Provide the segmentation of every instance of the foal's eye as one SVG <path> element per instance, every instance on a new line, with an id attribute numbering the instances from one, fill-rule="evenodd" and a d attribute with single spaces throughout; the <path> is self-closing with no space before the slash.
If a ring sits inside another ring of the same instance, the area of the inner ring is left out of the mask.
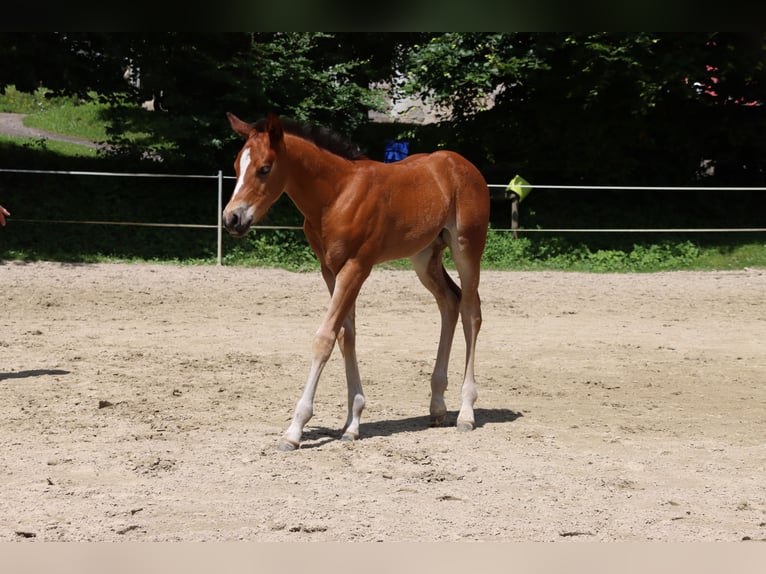
<path id="1" fill-rule="evenodd" d="M 260 167 L 256 172 L 260 175 L 267 175 L 270 171 L 272 166 L 266 165 Z"/>

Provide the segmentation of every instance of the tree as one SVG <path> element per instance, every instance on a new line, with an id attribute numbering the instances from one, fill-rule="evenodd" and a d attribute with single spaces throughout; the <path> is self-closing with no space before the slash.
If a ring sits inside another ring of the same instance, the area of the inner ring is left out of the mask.
<path id="1" fill-rule="evenodd" d="M 110 142 L 118 152 L 142 157 L 149 148 L 167 164 L 180 163 L 216 166 L 230 162 L 233 141 L 224 112 L 233 111 L 244 118 L 255 120 L 272 110 L 297 119 L 325 124 L 348 134 L 367 121 L 367 111 L 381 106 L 382 100 L 368 87 L 372 78 L 386 68 L 382 38 L 367 43 L 362 36 L 347 44 L 339 41 L 330 33 L 235 33 L 213 34 L 167 32 L 163 33 L 64 33 L 0 34 L 0 49 L 14 57 L 18 66 L 0 71 L 0 87 L 14 83 L 19 90 L 30 90 L 42 85 L 58 93 L 95 94 L 112 104 L 108 114 L 111 125 Z M 165 113 L 147 114 L 137 106 L 140 102 L 161 96 Z M 146 133 L 138 143 L 124 138 L 127 131 Z M 124 76 L 129 66 L 133 80 L 130 84 Z"/>
<path id="2" fill-rule="evenodd" d="M 147 95 L 162 92 L 167 117 L 159 120 L 158 125 L 164 125 L 163 136 L 172 141 L 179 156 L 198 164 L 200 158 L 212 158 L 219 165 L 222 160 L 229 162 L 231 150 L 224 144 L 237 138 L 231 134 L 224 112 L 233 111 L 245 119 L 256 120 L 270 110 L 297 119 L 329 125 L 341 131 L 350 132 L 366 120 L 367 110 L 381 104 L 365 83 L 359 83 L 358 71 L 365 65 L 364 57 L 338 58 L 332 35 L 320 33 L 277 33 L 195 34 L 165 33 L 131 38 L 133 60 L 140 69 L 143 80 L 142 88 Z M 119 130 L 120 121 L 114 121 Z"/>
<path id="3" fill-rule="evenodd" d="M 753 136 L 765 127 L 761 105 L 743 109 L 742 102 L 766 102 L 764 70 L 764 35 L 709 33 L 512 33 L 506 34 L 454 33 L 433 35 L 412 49 L 408 62 L 409 90 L 451 109 L 451 124 L 465 152 L 484 165 L 507 165 L 509 170 L 521 170 L 530 178 L 563 183 L 642 183 L 670 184 L 693 181 L 703 159 L 713 158 L 725 173 L 743 157 L 765 157 L 766 147 Z M 695 78 L 705 78 L 712 64 L 717 72 L 717 99 L 693 89 Z M 762 177 L 762 169 L 750 165 L 751 175 Z"/>

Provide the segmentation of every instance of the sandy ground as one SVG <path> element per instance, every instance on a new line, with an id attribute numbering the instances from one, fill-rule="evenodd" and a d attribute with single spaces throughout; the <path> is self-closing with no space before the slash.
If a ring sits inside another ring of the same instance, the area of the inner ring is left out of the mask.
<path id="1" fill-rule="evenodd" d="M 367 400 L 359 441 L 349 444 L 335 439 L 345 417 L 345 388 L 340 353 L 335 352 L 321 379 L 315 411 L 298 452 L 278 453 L 275 444 L 288 423 L 307 374 L 310 342 L 328 299 L 318 273 L 295 274 L 280 270 L 121 264 L 83 265 L 0 263 L 0 485 L 0 541 L 463 541 L 753 541 L 766 539 L 766 309 L 766 271 L 615 275 L 485 272 L 482 278 L 484 324 L 479 338 L 477 428 L 471 433 L 428 426 L 429 377 L 438 337 L 438 314 L 433 301 L 411 272 L 376 270 L 363 288 L 358 305 L 358 351 Z M 464 344 L 457 334 L 447 397 L 453 426 L 457 410 Z"/>

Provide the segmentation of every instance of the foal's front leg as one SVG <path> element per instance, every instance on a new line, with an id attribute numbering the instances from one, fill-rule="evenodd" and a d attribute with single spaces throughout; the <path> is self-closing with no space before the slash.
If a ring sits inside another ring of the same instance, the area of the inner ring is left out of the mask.
<path id="1" fill-rule="evenodd" d="M 338 345 L 344 358 L 348 395 L 348 415 L 342 431 L 341 440 L 358 440 L 361 413 L 365 405 L 365 401 L 358 366 L 355 343 L 356 338 L 355 319 L 355 304 L 352 304 L 351 308 L 338 335 Z M 335 289 L 335 276 L 330 269 L 322 264 L 321 271 L 331 297 Z"/>
<path id="2" fill-rule="evenodd" d="M 352 260 L 347 262 L 336 276 L 330 304 L 324 320 L 318 329 L 312 341 L 312 363 L 304 390 L 296 406 L 292 422 L 279 441 L 278 448 L 283 451 L 290 451 L 298 448 L 304 427 L 313 415 L 313 404 L 319 378 L 325 365 L 331 354 L 341 328 L 348 318 L 363 283 L 371 271 L 371 267 L 363 266 Z M 349 387 L 350 413 L 344 438 L 353 439 L 358 435 L 359 418 L 364 402 L 356 364 L 354 327 L 352 322 L 350 331 L 344 334 L 345 359 L 347 370 L 352 359 L 358 384 L 352 385 L 352 379 L 349 379 Z M 352 402 L 352 386 L 354 390 Z M 358 409 L 353 407 L 358 403 Z"/>

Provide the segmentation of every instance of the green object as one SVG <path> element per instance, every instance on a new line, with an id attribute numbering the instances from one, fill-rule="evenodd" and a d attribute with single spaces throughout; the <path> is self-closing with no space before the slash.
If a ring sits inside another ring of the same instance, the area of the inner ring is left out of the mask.
<path id="1" fill-rule="evenodd" d="M 533 189 L 527 181 L 519 175 L 515 175 L 506 188 L 506 191 L 511 191 L 515 193 L 519 196 L 519 202 L 523 201 L 524 199 Z"/>

